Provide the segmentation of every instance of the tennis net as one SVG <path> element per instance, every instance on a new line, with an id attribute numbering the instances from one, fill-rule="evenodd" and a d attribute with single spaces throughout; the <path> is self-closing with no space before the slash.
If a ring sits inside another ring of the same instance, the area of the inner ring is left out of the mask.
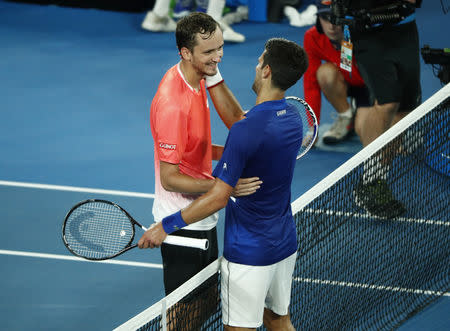
<path id="1" fill-rule="evenodd" d="M 290 308 L 291 320 L 297 330 L 392 330 L 440 297 L 449 295 L 450 245 L 449 195 L 450 185 L 450 83 L 406 117 L 291 204 L 297 226 L 298 254 L 294 273 Z M 123 324 L 116 330 L 190 330 L 222 330 L 220 302 L 219 259 L 167 297 Z"/>

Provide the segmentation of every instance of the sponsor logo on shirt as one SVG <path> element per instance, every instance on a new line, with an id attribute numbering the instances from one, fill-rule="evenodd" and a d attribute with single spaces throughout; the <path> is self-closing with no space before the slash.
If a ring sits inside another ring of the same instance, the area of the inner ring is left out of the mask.
<path id="1" fill-rule="evenodd" d="M 175 150 L 176 148 L 176 144 L 172 144 L 162 143 L 163 142 L 159 143 L 159 147 L 165 149 L 171 150 Z"/>
<path id="2" fill-rule="evenodd" d="M 281 116 L 286 114 L 286 110 L 279 110 L 281 111 L 277 111 L 277 116 Z"/>

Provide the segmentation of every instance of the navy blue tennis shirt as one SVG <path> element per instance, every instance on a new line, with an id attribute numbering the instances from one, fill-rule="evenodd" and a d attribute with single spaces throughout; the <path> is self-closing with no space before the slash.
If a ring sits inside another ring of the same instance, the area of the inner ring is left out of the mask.
<path id="1" fill-rule="evenodd" d="M 296 229 L 291 210 L 291 186 L 297 154 L 300 148 L 302 140 L 302 121 L 296 109 L 283 99 L 261 103 L 254 107 L 246 114 L 246 118 L 234 124 L 231 128 L 227 139 L 222 157 L 216 166 L 213 175 L 231 186 L 235 186 L 239 178 L 258 177 L 263 181 L 260 189 L 252 195 L 229 200 L 226 210 L 224 248 L 224 256 L 228 261 L 241 264 L 261 266 L 276 263 L 291 255 L 297 250 Z"/>

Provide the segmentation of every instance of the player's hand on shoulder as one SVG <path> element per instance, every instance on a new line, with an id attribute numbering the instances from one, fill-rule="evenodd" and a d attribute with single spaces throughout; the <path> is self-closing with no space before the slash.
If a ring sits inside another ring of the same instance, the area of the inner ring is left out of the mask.
<path id="1" fill-rule="evenodd" d="M 252 177 L 250 178 L 240 178 L 237 183 L 232 192 L 232 196 L 234 197 L 247 196 L 252 194 L 256 192 L 260 187 L 262 183 L 262 181 L 257 177 Z"/>

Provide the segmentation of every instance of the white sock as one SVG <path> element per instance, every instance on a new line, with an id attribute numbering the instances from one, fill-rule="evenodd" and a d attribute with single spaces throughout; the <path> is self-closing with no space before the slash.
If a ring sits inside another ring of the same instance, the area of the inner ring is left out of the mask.
<path id="1" fill-rule="evenodd" d="M 352 107 L 349 107 L 345 112 L 339 113 L 339 116 L 348 117 L 346 118 L 351 118 L 353 116 L 353 112 Z"/>
<path id="2" fill-rule="evenodd" d="M 217 21 L 217 22 L 221 20 L 224 7 L 225 7 L 225 0 L 209 0 L 208 6 L 207 9 L 207 14 L 214 18 L 213 19 Z"/>
<path id="3" fill-rule="evenodd" d="M 169 11 L 170 3 L 171 0 L 156 0 L 155 4 L 152 10 L 157 16 L 163 17 L 168 16 Z"/>

